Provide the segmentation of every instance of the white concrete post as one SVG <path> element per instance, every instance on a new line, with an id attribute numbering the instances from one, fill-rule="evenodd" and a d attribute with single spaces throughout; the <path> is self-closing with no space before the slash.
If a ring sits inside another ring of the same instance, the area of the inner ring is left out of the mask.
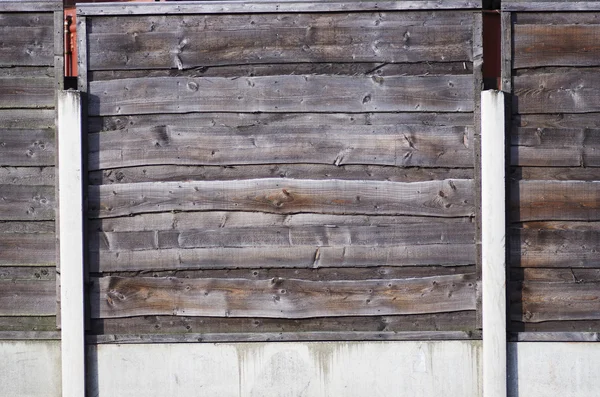
<path id="1" fill-rule="evenodd" d="M 59 256 L 61 276 L 61 328 L 62 388 L 62 397 L 85 397 L 85 382 L 84 299 L 84 271 L 83 222 L 82 159 L 81 102 L 80 92 L 76 91 L 58 91 L 58 183 L 59 195 L 58 200 L 59 210 L 58 214 L 59 224 Z"/>
<path id="2" fill-rule="evenodd" d="M 483 345 L 483 397 L 507 397 L 506 306 L 505 217 L 505 128 L 504 93 L 497 91 L 483 91 L 481 97 L 481 192 L 482 262 L 482 311 Z"/>

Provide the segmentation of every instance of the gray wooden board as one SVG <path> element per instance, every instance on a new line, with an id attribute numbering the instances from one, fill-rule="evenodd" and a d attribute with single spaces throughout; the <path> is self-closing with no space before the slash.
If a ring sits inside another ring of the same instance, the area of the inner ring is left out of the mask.
<path id="1" fill-rule="evenodd" d="M 553 0 L 540 1 L 504 0 L 502 3 L 502 11 L 534 12 L 570 11 L 600 11 L 600 2 L 594 1 L 575 1 Z"/>
<path id="2" fill-rule="evenodd" d="M 512 267 L 510 270 L 511 280 L 516 281 L 541 282 L 554 282 L 577 283 L 596 282 L 600 281 L 600 268 L 593 269 L 571 268 L 516 268 Z"/>
<path id="3" fill-rule="evenodd" d="M 53 220 L 55 217 L 54 206 L 55 208 L 54 191 L 54 186 L 37 186 L 15 185 L 0 185 L 0 220 Z"/>
<path id="4" fill-rule="evenodd" d="M 468 75 L 442 76 L 403 76 L 381 77 L 301 75 L 289 76 L 273 76 L 236 78 L 189 78 L 165 77 L 89 82 L 89 115 L 96 115 L 205 112 L 319 112 L 325 109 L 329 112 L 391 112 L 410 111 L 473 112 L 473 77 Z"/>
<path id="5" fill-rule="evenodd" d="M 177 114 L 157 114 L 130 116 L 88 117 L 88 132 L 93 133 L 104 131 L 125 130 L 132 128 L 148 129 L 162 125 L 169 125 L 173 127 L 209 127 L 213 126 L 226 127 L 237 127 L 263 125 L 286 127 L 284 126 L 317 125 L 337 125 L 341 126 L 356 125 L 402 125 L 407 124 L 441 126 L 473 126 L 473 113 L 467 113 L 410 112 L 396 113 L 337 113 L 333 112 L 325 113 L 233 113 L 214 112 L 210 113 L 187 113 L 184 118 Z"/>
<path id="6" fill-rule="evenodd" d="M 515 111 L 520 114 L 537 113 L 583 113 L 600 111 L 600 82 L 598 78 L 598 70 L 575 70 L 571 69 L 556 73 L 532 73 L 513 77 L 515 98 L 513 102 Z"/>
<path id="7" fill-rule="evenodd" d="M 0 123 L 3 129 L 41 129 L 54 128 L 54 116 L 55 112 L 54 109 L 0 109 Z"/>
<path id="8" fill-rule="evenodd" d="M 596 332 L 520 332 L 509 339 L 515 342 L 596 342 L 600 341 L 600 334 Z"/>
<path id="9" fill-rule="evenodd" d="M 167 166 L 161 165 L 120 168 L 92 171 L 88 173 L 88 184 L 95 185 L 123 183 L 154 182 L 209 180 L 230 180 L 268 178 L 288 178 L 301 179 L 309 175 L 313 179 L 372 180 L 383 180 L 395 182 L 413 182 L 452 179 L 473 179 L 473 168 L 443 168 L 391 167 L 360 165 L 350 165 L 290 164 L 264 164 L 260 165 L 238 166 L 229 165 L 225 166 Z M 3 179 L 2 168 L 0 168 L 0 180 Z"/>
<path id="10" fill-rule="evenodd" d="M 600 219 L 600 183 L 596 181 L 552 181 L 522 180 L 512 184 L 510 196 L 511 217 L 513 221 L 549 220 L 574 220 L 591 221 Z"/>
<path id="11" fill-rule="evenodd" d="M 183 69 L 217 65 L 300 62 L 422 62 L 471 61 L 471 24 L 423 26 L 426 18 L 418 25 L 407 26 L 402 17 L 394 18 L 398 14 L 360 13 L 337 14 L 280 14 L 275 18 L 269 14 L 230 15 L 220 16 L 209 15 L 193 16 L 102 18 L 102 29 L 95 29 L 96 19 L 92 18 L 88 36 L 89 70 L 97 70 L 174 68 Z"/>
<path id="12" fill-rule="evenodd" d="M 55 229 L 54 221 L 36 221 L 32 222 L 28 221 L 24 222 L 12 221 L 0 221 L 0 235 L 4 233 L 53 233 Z"/>
<path id="13" fill-rule="evenodd" d="M 91 252 L 110 251 L 150 250 L 175 249 L 233 247 L 238 248 L 268 246 L 272 247 L 299 246 L 345 247 L 354 246 L 385 247 L 401 245 L 406 246 L 444 244 L 466 244 L 475 242 L 475 225 L 459 221 L 453 224 L 445 222 L 426 221 L 421 223 L 373 226 L 356 225 L 352 226 L 336 226 L 332 225 L 261 227 L 256 226 L 217 228 L 210 229 L 202 228 L 184 229 L 180 227 L 176 230 L 115 232 L 88 233 Z M 600 236 L 589 235 L 590 240 Z"/>
<path id="14" fill-rule="evenodd" d="M 35 265 L 54 264 L 56 260 L 55 246 L 56 238 L 54 232 L 38 233 L 0 233 L 0 265 Z"/>
<path id="15" fill-rule="evenodd" d="M 576 333 L 583 332 L 597 332 L 600 327 L 600 320 L 586 320 L 564 321 L 525 322 L 514 320 L 508 324 L 509 332 L 523 332 L 527 333 L 534 332 L 550 332 L 554 333 L 565 332 L 572 332 Z"/>
<path id="16" fill-rule="evenodd" d="M 31 77 L 27 78 L 11 77 L 0 77 L 0 91 L 3 95 L 0 95 L 0 108 L 50 108 L 54 107 L 54 78 L 44 77 Z"/>
<path id="17" fill-rule="evenodd" d="M 425 62 L 403 63 L 369 62 L 355 63 L 334 63 L 330 62 L 312 63 L 243 64 L 239 65 L 215 66 L 202 66 L 189 69 L 148 69 L 138 70 L 134 69 L 120 70 L 94 71 L 88 72 L 88 77 L 91 81 L 114 80 L 132 78 L 159 77 L 220 77 L 235 78 L 258 76 L 319 74 L 324 75 L 350 75 L 385 76 L 404 75 L 416 76 L 437 75 L 468 75 L 473 73 L 473 66 L 470 61 L 454 62 Z"/>
<path id="18" fill-rule="evenodd" d="M 248 268 L 311 268 L 389 266 L 450 265 L 450 266 L 475 263 L 475 244 L 460 244 L 400 245 L 393 247 L 370 247 L 358 246 L 336 247 L 303 246 L 283 247 L 210 248 L 198 249 L 170 249 L 135 251 L 102 251 L 97 254 L 91 253 L 89 260 L 90 271 L 95 272 L 171 270 L 182 269 L 225 269 Z"/>
<path id="19" fill-rule="evenodd" d="M 54 139 L 55 135 L 53 129 L 28 130 L 5 129 L 0 126 L 0 166 L 46 166 L 55 164 L 55 148 Z"/>
<path id="20" fill-rule="evenodd" d="M 283 179 L 260 179 L 233 181 L 202 181 L 123 184 L 89 186 L 89 215 L 93 218 L 113 217 L 146 212 L 228 210 L 243 211 L 255 211 L 289 214 L 303 212 L 338 214 L 418 215 L 448 217 L 474 216 L 473 199 L 473 180 L 450 180 L 407 183 L 395 182 L 336 180 L 323 181 L 313 180 Z M 49 199 L 46 204 L 52 204 Z"/>
<path id="21" fill-rule="evenodd" d="M 569 229 L 565 230 L 555 229 L 540 229 L 529 228 L 525 229 L 511 229 L 509 234 L 511 251 L 511 266 L 530 267 L 567 267 L 571 268 L 580 267 L 600 267 L 600 256 L 598 252 L 600 248 L 600 228 L 595 230 L 579 230 Z"/>
<path id="22" fill-rule="evenodd" d="M 472 129 L 467 127 L 412 126 L 337 126 L 331 125 L 309 126 L 249 126 L 244 128 L 212 127 L 177 127 L 165 125 L 146 129 L 131 128 L 126 131 L 105 132 L 88 135 L 89 158 L 88 163 L 90 170 L 147 165 L 232 165 L 255 164 L 299 163 L 344 165 L 348 164 L 435 167 L 473 167 Z"/>
<path id="23" fill-rule="evenodd" d="M 105 277 L 92 280 L 91 297 L 91 318 L 114 318 L 141 315 L 166 315 L 234 317 L 307 318 L 314 317 L 434 313 L 473 310 L 475 306 L 476 278 L 468 275 L 457 275 L 410 279 L 314 282 L 294 279 L 252 280 L 240 279 L 212 279 L 136 278 Z"/>
<path id="24" fill-rule="evenodd" d="M 49 13 L 32 15 L 32 17 L 36 16 L 39 20 L 38 24 L 31 26 L 7 26 L 2 24 L 2 19 L 6 19 L 6 17 L 0 19 L 0 36 L 3 37 L 2 56 L 0 59 L 0 66 L 27 65 L 31 66 L 54 65 L 53 15 Z"/>
<path id="25" fill-rule="evenodd" d="M 589 112 L 591 113 L 568 114 L 570 113 L 539 114 L 513 115 L 513 126 L 520 127 L 547 128 L 600 128 L 600 113 Z"/>
<path id="26" fill-rule="evenodd" d="M 54 184 L 55 180 L 55 167 L 35 167 L 26 166 L 22 167 L 2 166 L 0 169 L 0 185 L 26 185 L 30 186 L 43 185 L 49 186 Z"/>
<path id="27" fill-rule="evenodd" d="M 477 1 L 460 0 L 430 1 L 423 0 L 401 1 L 353 1 L 349 2 L 331 1 L 324 2 L 320 1 L 291 1 L 286 0 L 277 2 L 267 1 L 255 1 L 248 3 L 237 1 L 230 1 L 178 2 L 178 4 L 166 4 L 122 5 L 110 7 L 98 4 L 78 4 L 77 9 L 78 15 L 87 16 L 121 15 L 172 14 L 197 14 L 200 8 L 203 14 L 224 14 L 266 12 L 270 13 L 279 12 L 337 12 L 360 11 L 396 11 L 431 10 L 481 9 L 481 3 Z"/>
<path id="28" fill-rule="evenodd" d="M 58 331 L 27 331 L 20 330 L 16 331 L 0 331 L 0 340 L 8 340 L 12 341 L 19 340 L 61 340 L 61 333 Z"/>
<path id="29" fill-rule="evenodd" d="M 515 321 L 528 322 L 559 321 L 588 320 L 600 320 L 600 289 L 598 283 L 593 282 L 583 283 L 537 282 L 522 282 L 511 284 L 511 319 Z"/>
<path id="30" fill-rule="evenodd" d="M 499 87 L 503 92 L 512 93 L 512 65 L 513 41 L 512 34 L 514 13 L 507 12 L 503 12 L 500 17 L 501 19 L 501 44 L 500 42 L 501 50 L 501 86 Z"/>
<path id="31" fill-rule="evenodd" d="M 0 332 L 23 332 L 27 331 L 38 332 L 51 332 L 56 330 L 56 316 L 23 316 L 19 317 L 7 316 L 0 316 Z"/>
<path id="32" fill-rule="evenodd" d="M 527 12 L 523 12 L 515 13 L 514 20 L 515 24 L 528 25 L 534 24 L 545 25 L 577 25 L 581 24 L 585 25 L 592 24 L 600 24 L 600 14 L 593 12 L 576 12 L 562 11 L 560 12 L 535 12 L 531 13 Z"/>
<path id="33" fill-rule="evenodd" d="M 56 280 L 56 270 L 54 266 L 39 266 L 31 267 L 9 266 L 0 266 L 0 280 L 5 281 L 9 280 L 11 281 L 34 280 Z"/>
<path id="34" fill-rule="evenodd" d="M 62 10 L 63 2 L 59 0 L 0 0 L 0 12 L 30 12 L 51 11 L 57 11 Z"/>
<path id="35" fill-rule="evenodd" d="M 552 66 L 600 66 L 600 25 L 570 25 L 514 24 L 514 44 L 513 65 L 514 69 L 531 67 Z"/>
<path id="36" fill-rule="evenodd" d="M 43 281 L 19 280 L 21 281 L 0 281 L 0 316 L 48 316 L 56 314 L 56 284 L 55 280 Z"/>

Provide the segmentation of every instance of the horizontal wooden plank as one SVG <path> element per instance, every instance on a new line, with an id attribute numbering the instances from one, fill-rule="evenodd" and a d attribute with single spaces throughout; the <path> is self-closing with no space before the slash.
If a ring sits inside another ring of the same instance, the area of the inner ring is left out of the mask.
<path id="1" fill-rule="evenodd" d="M 0 340 L 61 340 L 61 335 L 60 331 L 0 331 Z"/>
<path id="2" fill-rule="evenodd" d="M 263 64 L 240 64 L 221 66 L 203 66 L 190 69 L 145 69 L 141 70 L 133 69 L 122 70 L 88 71 L 88 81 L 114 80 L 132 78 L 163 77 L 221 77 L 234 78 L 258 76 L 319 74 L 324 75 L 345 75 L 388 76 L 401 75 L 414 76 L 437 75 L 469 75 L 473 73 L 473 63 L 468 61 L 456 62 L 425 62 L 403 63 L 370 62 L 354 63 L 285 63 Z"/>
<path id="3" fill-rule="evenodd" d="M 54 40 L 53 33 L 54 31 L 52 14 L 48 13 L 46 18 L 40 16 L 40 21 L 38 25 L 32 26 L 10 26 L 0 25 L 0 35 L 4 38 L 10 38 L 3 41 L 2 49 L 3 55 L 0 61 L 0 66 L 9 66 L 22 65 L 33 66 L 54 65 Z"/>
<path id="4" fill-rule="evenodd" d="M 18 78 L 13 77 L 0 77 L 0 91 L 2 94 L 0 97 L 0 108 L 50 108 L 54 106 L 54 79 L 46 77 Z"/>
<path id="5" fill-rule="evenodd" d="M 175 114 L 157 114 L 126 116 L 88 117 L 88 132 L 93 133 L 104 131 L 123 130 L 130 128 L 150 128 L 162 125 L 169 125 L 175 127 L 188 127 L 192 125 L 196 127 L 209 127 L 213 126 L 238 127 L 261 125 L 277 126 L 324 125 L 337 125 L 341 126 L 354 125 L 402 125 L 406 124 L 440 126 L 474 126 L 473 113 L 435 113 L 429 112 L 375 113 L 371 112 L 358 114 L 353 113 L 235 113 L 211 112 L 213 113 L 188 113 L 185 117 Z M 591 126 L 587 123 L 584 128 Z M 3 113 L 0 109 L 0 118 Z"/>
<path id="6" fill-rule="evenodd" d="M 551 333 L 560 332 L 573 332 L 577 333 L 582 332 L 597 332 L 600 325 L 600 320 L 587 320 L 565 321 L 548 321 L 532 323 L 533 322 L 524 322 L 515 320 L 508 323 L 509 332 L 515 333 L 516 332 L 553 332 Z"/>
<path id="7" fill-rule="evenodd" d="M 49 186 L 54 184 L 55 180 L 55 167 L 22 167 L 2 166 L 0 169 L 0 185 L 25 185 L 29 186 L 44 185 Z"/>
<path id="8" fill-rule="evenodd" d="M 587 167 L 572 167 L 568 168 L 562 167 L 516 167 L 511 170 L 510 175 L 511 179 L 516 180 L 524 179 L 535 180 L 580 181 L 591 181 L 598 180 L 598 172 L 597 168 Z"/>
<path id="9" fill-rule="evenodd" d="M 384 247 L 402 245 L 466 244 L 475 242 L 475 225 L 468 223 L 440 223 L 433 221 L 421 223 L 380 226 L 335 226 L 331 225 L 307 226 L 258 227 L 254 226 L 211 229 L 187 229 L 155 231 L 111 232 L 89 233 L 90 248 L 91 252 L 110 251 L 149 250 L 153 249 L 237 247 L 290 246 L 345 247 L 349 246 Z"/>
<path id="10" fill-rule="evenodd" d="M 518 127 L 549 128 L 600 128 L 600 113 L 592 113 L 568 114 L 561 113 L 553 114 L 536 114 L 518 115 L 512 114 L 513 126 Z"/>
<path id="11" fill-rule="evenodd" d="M 232 210 L 290 214 L 304 212 L 343 214 L 415 215 L 449 217 L 473 216 L 474 212 L 473 201 L 473 180 L 451 180 L 408 183 L 394 182 L 333 180 L 327 182 L 315 180 L 297 180 L 284 178 L 231 181 L 208 181 L 145 183 L 89 186 L 89 215 L 93 218 L 113 217 L 148 212 Z"/>
<path id="12" fill-rule="evenodd" d="M 55 233 L 55 225 L 54 221 L 29 221 L 25 222 L 13 221 L 0 221 L 0 237 L 4 233 Z"/>
<path id="13" fill-rule="evenodd" d="M 55 134 L 53 129 L 27 130 L 5 129 L 0 127 L 0 166 L 47 166 L 55 164 Z"/>
<path id="14" fill-rule="evenodd" d="M 56 267 L 52 266 L 39 266 L 31 267 L 9 266 L 0 266 L 0 280 L 4 281 L 8 280 L 12 281 L 23 280 L 56 280 Z"/>
<path id="15" fill-rule="evenodd" d="M 513 14 L 513 21 L 517 24 L 552 24 L 561 25 L 584 24 L 600 24 L 600 17 L 597 13 L 560 11 L 560 12 L 516 13 Z"/>
<path id="16" fill-rule="evenodd" d="M 463 265 L 475 263 L 475 244 L 460 244 L 401 245 L 394 247 L 364 247 L 358 246 L 336 247 L 303 246 L 285 247 L 209 248 L 199 249 L 170 249 L 138 251 L 126 251 L 90 253 L 90 271 L 97 272 L 169 270 L 182 269 L 224 269 L 247 268 L 305 268 L 389 266 L 448 265 Z"/>
<path id="17" fill-rule="evenodd" d="M 183 334 L 190 333 L 207 335 L 212 334 L 251 334 L 258 335 L 262 334 L 293 333 L 300 334 L 317 331 L 329 333 L 354 332 L 358 333 L 369 332 L 403 332 L 468 331 L 475 328 L 475 311 L 459 311 L 443 313 L 390 316 L 334 317 L 295 319 L 203 317 L 177 316 L 149 316 L 113 319 L 92 319 L 90 332 L 97 335 L 102 334 L 123 336 L 140 334 L 149 335 Z"/>
<path id="18" fill-rule="evenodd" d="M 510 216 L 513 221 L 552 220 L 578 220 L 587 221 L 600 220 L 600 183 L 596 181 L 549 181 L 521 180 L 512 185 L 510 191 L 510 201 L 511 211 Z"/>
<path id="19" fill-rule="evenodd" d="M 54 118 L 55 116 L 54 109 L 0 109 L 0 122 L 3 129 L 44 129 L 53 128 L 55 124 Z"/>
<path id="20" fill-rule="evenodd" d="M 435 167 L 473 167 L 472 128 L 465 127 L 413 126 L 313 126 L 287 127 L 255 126 L 243 128 L 213 127 L 177 127 L 164 125 L 146 129 L 129 129 L 125 131 L 104 132 L 89 135 L 89 170 L 148 165 L 229 165 L 299 163 L 344 165 L 348 164 Z"/>
<path id="21" fill-rule="evenodd" d="M 50 233 L 0 233 L 0 265 L 34 265 L 53 264 L 56 260 L 56 240 L 54 232 Z"/>
<path id="22" fill-rule="evenodd" d="M 419 111 L 472 112 L 473 108 L 474 83 L 472 76 L 465 75 L 447 76 L 402 76 L 380 77 L 299 75 L 295 76 L 278 76 L 248 77 L 236 79 L 220 78 L 181 78 L 173 77 L 117 80 L 90 82 L 89 115 L 96 115 L 205 112 L 225 111 L 236 112 L 319 112 L 325 109 L 329 112 L 382 112 Z"/>
<path id="23" fill-rule="evenodd" d="M 556 129 L 552 128 L 516 128 L 511 135 L 511 165 L 532 166 L 569 167 L 578 166 L 587 167 L 600 166 L 600 156 L 597 151 L 600 147 L 599 130 L 588 128 L 583 129 L 569 128 Z"/>
<path id="24" fill-rule="evenodd" d="M 474 179 L 474 168 L 411 168 L 359 165 L 351 165 L 287 164 L 262 164 L 260 165 L 238 166 L 147 166 L 120 168 L 92 171 L 88 173 L 88 184 L 95 185 L 121 183 L 160 182 L 179 181 L 183 179 L 188 181 L 207 180 L 229 180 L 271 178 L 285 178 L 302 179 L 309 175 L 311 179 L 372 180 L 382 180 L 396 182 L 413 182 L 452 179 Z M 0 182 L 2 179 L 2 169 L 0 169 Z"/>
<path id="25" fill-rule="evenodd" d="M 522 75 L 513 77 L 515 98 L 513 102 L 515 111 L 520 114 L 537 113 L 577 113 L 596 112 L 600 111 L 600 82 L 597 78 L 598 70 L 573 70 L 559 73 L 538 73 Z"/>
<path id="26" fill-rule="evenodd" d="M 50 316 L 56 314 L 56 282 L 52 280 L 48 281 L 0 281 L 0 316 Z"/>
<path id="27" fill-rule="evenodd" d="M 510 229 L 511 266 L 528 267 L 567 267 L 571 268 L 580 267 L 600 267 L 600 230 L 579 230 L 569 229 L 565 230 L 555 229 Z"/>
<path id="28" fill-rule="evenodd" d="M 514 44 L 513 65 L 515 69 L 520 68 L 550 66 L 600 66 L 600 25 L 560 25 L 556 24 L 550 25 L 535 25 L 515 24 L 513 30 Z"/>
<path id="29" fill-rule="evenodd" d="M 0 220 L 52 220 L 56 217 L 54 211 L 55 203 L 54 197 L 55 191 L 54 186 L 0 185 Z"/>
<path id="30" fill-rule="evenodd" d="M 541 1 L 505 0 L 502 3 L 502 11 L 523 12 L 540 12 L 563 11 L 596 11 L 600 10 L 600 2 L 594 1 L 574 1 L 552 0 Z"/>
<path id="31" fill-rule="evenodd" d="M 52 66 L 18 66 L 0 67 L 0 78 L 30 78 L 35 77 L 39 78 L 42 77 L 55 78 L 55 69 L 53 63 Z M 0 14 L 0 15 L 10 15 L 8 14 Z"/>
<path id="32" fill-rule="evenodd" d="M 0 26 L 7 27 L 25 27 L 48 26 L 53 26 L 54 22 L 53 17 L 53 13 L 47 12 L 30 12 L 34 10 L 30 9 L 26 12 L 22 12 L 0 13 Z"/>
<path id="33" fill-rule="evenodd" d="M 24 317 L 0 316 L 0 332 L 25 332 L 29 331 L 34 332 L 49 332 L 56 331 L 56 316 L 28 316 Z"/>
<path id="34" fill-rule="evenodd" d="M 520 332 L 513 336 L 510 340 L 516 342 L 596 342 L 600 341 L 600 334 L 596 332 Z"/>
<path id="35" fill-rule="evenodd" d="M 427 217 L 405 216 L 398 216 L 338 215 L 302 213 L 289 215 L 267 213 L 234 211 L 236 212 L 218 211 L 209 212 L 191 212 L 187 213 L 179 212 L 149 213 L 124 217 L 97 219 L 88 221 L 89 230 L 102 232 L 167 231 L 197 229 L 210 229 L 250 227 L 290 227 L 323 226 L 333 227 L 346 226 L 382 226 L 399 225 L 416 226 L 435 222 L 445 228 L 456 224 L 459 229 L 464 228 L 463 223 L 470 224 L 474 221 L 470 218 L 440 218 L 432 219 Z"/>
<path id="36" fill-rule="evenodd" d="M 600 281 L 600 269 L 590 269 L 574 268 L 568 267 L 570 268 L 510 268 L 510 281 L 547 282 L 558 282 L 575 283 L 596 282 Z"/>
<path id="37" fill-rule="evenodd" d="M 513 284 L 513 290 L 511 294 L 512 307 L 511 312 L 511 318 L 516 321 L 529 322 L 586 320 L 600 320 L 600 288 L 598 283 L 594 283 L 526 282 Z"/>
<path id="38" fill-rule="evenodd" d="M 316 282 L 293 279 L 254 280 L 236 279 L 198 279 L 130 278 L 108 277 L 93 280 L 91 299 L 91 318 L 114 318 L 141 315 L 166 315 L 234 317 L 307 318 L 313 317 L 434 313 L 469 310 L 475 310 L 475 277 L 462 275 L 434 277 L 419 279 L 342 281 Z"/>
<path id="39" fill-rule="evenodd" d="M 472 24 L 439 26 L 411 26 L 379 13 L 334 14 L 279 14 L 276 19 L 269 14 L 183 17 L 175 16 L 159 20 L 164 27 L 157 32 L 155 17 L 137 18 L 135 31 L 126 31 L 119 18 L 104 19 L 104 24 L 112 21 L 112 29 L 104 34 L 95 31 L 93 17 L 88 38 L 89 68 L 93 70 L 137 69 L 188 69 L 198 67 L 239 64 L 260 64 L 310 62 L 424 62 L 472 61 Z"/>
<path id="40" fill-rule="evenodd" d="M 142 334 L 130 335 L 89 335 L 85 338 L 87 343 L 100 344 L 136 344 L 159 343 L 193 343 L 202 342 L 206 343 L 229 342 L 281 342 L 286 341 L 290 342 L 297 341 L 376 341 L 383 340 L 406 341 L 441 340 L 439 341 L 481 339 L 481 334 L 476 331 L 436 331 L 396 332 L 374 331 L 369 332 L 351 331 L 330 332 L 318 331 L 309 331 L 305 332 L 287 332 L 265 333 L 250 332 L 246 333 L 204 333 L 198 334 L 190 333 L 173 335 L 153 334 L 146 335 Z M 0 333 L 0 340 L 3 334 Z"/>
<path id="41" fill-rule="evenodd" d="M 235 1 L 214 1 L 192 2 L 165 5 L 161 4 L 125 5 L 110 7 L 98 4 L 77 4 L 77 14 L 84 16 L 129 15 L 166 14 L 198 14 L 199 10 L 204 14 L 262 13 L 283 12 L 336 12 L 359 11 L 394 11 L 429 10 L 481 9 L 481 3 L 476 1 L 460 0 L 431 1 L 427 0 L 397 1 L 354 1 L 350 2 L 330 1 L 326 2 L 314 1 L 313 2 L 284 0 L 276 2 L 266 1 L 254 1 L 250 3 Z"/>
<path id="42" fill-rule="evenodd" d="M 63 6 L 63 2 L 59 0 L 17 0 L 19 1 L 11 0 L 0 0 L 0 12 L 30 12 L 51 11 L 61 11 Z"/>

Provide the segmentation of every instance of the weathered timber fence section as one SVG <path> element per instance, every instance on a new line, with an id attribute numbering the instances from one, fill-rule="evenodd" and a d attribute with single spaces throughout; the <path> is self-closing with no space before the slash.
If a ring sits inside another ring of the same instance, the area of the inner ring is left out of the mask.
<path id="1" fill-rule="evenodd" d="M 504 38 L 504 71 L 505 89 L 513 93 L 513 119 L 511 136 L 510 232 L 511 320 L 509 332 L 531 332 L 519 335 L 521 340 L 552 339 L 596 340 L 596 335 L 581 332 L 598 331 L 600 324 L 600 222 L 600 191 L 598 167 L 600 163 L 600 92 L 598 88 L 600 69 L 600 6 L 597 2 L 505 2 L 503 6 Z"/>
<path id="2" fill-rule="evenodd" d="M 2 40 L 0 55 L 0 338 L 19 339 L 57 338 L 57 323 L 55 211 L 55 92 L 62 87 L 63 80 L 62 1 L 0 1 L 0 33 Z"/>
<path id="3" fill-rule="evenodd" d="M 88 96 L 89 238 L 91 331 L 100 342 L 154 341 L 478 338 L 478 165 L 478 107 L 481 84 L 481 17 L 474 2 L 395 2 L 236 3 L 204 2 L 170 4 L 79 6 L 80 88 Z"/>

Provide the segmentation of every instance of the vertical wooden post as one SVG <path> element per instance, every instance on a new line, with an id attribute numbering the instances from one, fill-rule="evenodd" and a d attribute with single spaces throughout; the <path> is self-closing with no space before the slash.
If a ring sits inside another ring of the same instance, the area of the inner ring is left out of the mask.
<path id="1" fill-rule="evenodd" d="M 61 345 L 62 365 L 62 397 L 85 397 L 84 287 L 84 271 L 83 220 L 82 160 L 81 107 L 81 97 L 79 91 L 58 91 L 58 162 L 59 176 L 58 185 L 59 195 L 58 199 L 59 211 L 59 238 L 60 242 L 59 255 L 61 278 L 61 315 L 62 341 Z"/>
<path id="2" fill-rule="evenodd" d="M 482 321 L 483 343 L 483 397 L 507 397 L 506 306 L 505 209 L 505 133 L 504 96 L 502 92 L 489 90 L 481 94 L 481 181 L 482 202 L 481 209 L 482 231 Z"/>

